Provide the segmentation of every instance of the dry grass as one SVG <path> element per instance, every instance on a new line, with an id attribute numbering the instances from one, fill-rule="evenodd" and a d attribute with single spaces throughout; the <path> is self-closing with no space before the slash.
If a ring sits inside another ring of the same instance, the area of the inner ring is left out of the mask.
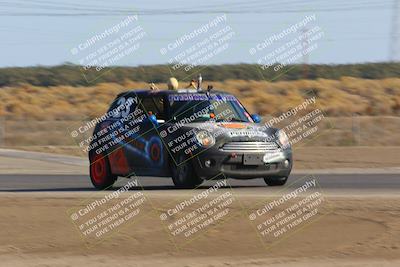
<path id="1" fill-rule="evenodd" d="M 227 80 L 223 82 L 213 82 L 214 87 L 234 94 L 240 98 L 243 103 L 250 111 L 264 115 L 275 115 L 288 110 L 299 103 L 312 90 L 318 98 L 318 102 L 328 116 L 348 116 L 353 114 L 374 116 L 379 115 L 400 115 L 400 78 L 394 78 L 379 80 L 372 80 L 344 77 L 340 80 L 327 80 L 323 79 L 273 82 L 259 81 Z M 90 87 L 79 87 L 61 86 L 45 88 L 28 85 L 17 87 L 5 87 L 0 89 L 0 116 L 14 120 L 24 119 L 45 120 L 81 120 L 95 117 L 100 115 L 106 111 L 110 103 L 118 93 L 134 88 L 148 88 L 148 84 L 141 82 L 128 82 L 123 85 L 111 83 L 97 85 Z M 158 88 L 166 88 L 165 84 L 158 84 Z"/>
<path id="2" fill-rule="evenodd" d="M 400 116 L 400 78 L 395 78 L 379 80 L 370 80 L 344 77 L 340 80 L 307 80 L 274 82 L 258 81 L 228 80 L 221 82 L 213 82 L 214 87 L 232 93 L 237 96 L 250 111 L 265 116 L 277 115 L 290 109 L 302 102 L 312 91 L 317 97 L 318 107 L 323 110 L 327 118 L 319 126 L 320 137 L 300 144 L 318 146 L 400 146 Z M 0 146 L 76 146 L 74 139 L 70 137 L 70 131 L 80 125 L 85 121 L 101 115 L 107 110 L 110 103 L 118 93 L 134 88 L 149 88 L 145 82 L 128 82 L 123 85 L 110 83 L 87 87 L 78 87 L 62 86 L 45 88 L 28 85 L 24 86 L 0 88 Z M 160 88 L 165 88 L 166 84 L 156 84 Z M 187 84 L 181 84 L 182 88 Z"/>
<path id="3" fill-rule="evenodd" d="M 358 116 L 356 117 L 327 117 L 318 124 L 318 131 L 295 145 L 296 147 L 311 146 L 400 146 L 400 140 L 399 136 L 400 128 L 400 117 L 386 116 Z M 84 121 L 64 121 L 10 120 L 4 120 L 0 122 L 0 146 L 7 147 L 19 147 L 24 146 L 34 149 L 34 146 L 65 146 L 74 148 L 73 155 L 86 155 L 79 148 L 77 144 L 78 140 L 83 140 L 83 136 L 75 140 L 70 134 L 72 130 L 84 124 Z"/>

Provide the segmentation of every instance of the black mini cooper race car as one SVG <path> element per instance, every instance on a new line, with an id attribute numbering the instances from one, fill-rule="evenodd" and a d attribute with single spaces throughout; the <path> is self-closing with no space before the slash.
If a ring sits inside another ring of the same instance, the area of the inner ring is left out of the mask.
<path id="1" fill-rule="evenodd" d="M 135 90 L 122 93 L 118 95 L 105 115 L 97 120 L 89 147 L 90 173 L 91 181 L 96 188 L 103 189 L 112 186 L 118 176 L 128 177 L 137 176 L 154 176 L 171 177 L 176 186 L 182 188 L 193 188 L 201 184 L 203 180 L 227 178 L 247 179 L 254 178 L 264 178 L 266 184 L 273 186 L 284 185 L 292 169 L 292 152 L 288 138 L 283 131 L 261 125 L 259 115 L 250 115 L 236 97 L 225 92 L 210 90 Z"/>

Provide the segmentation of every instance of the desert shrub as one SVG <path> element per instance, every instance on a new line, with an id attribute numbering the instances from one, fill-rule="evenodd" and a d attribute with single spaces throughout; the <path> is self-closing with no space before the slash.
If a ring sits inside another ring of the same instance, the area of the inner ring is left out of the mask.
<path id="1" fill-rule="evenodd" d="M 301 103 L 304 99 L 315 95 L 319 105 L 328 116 L 350 116 L 355 114 L 362 115 L 400 115 L 400 78 L 394 78 L 379 80 L 368 80 L 356 78 L 343 77 L 339 80 L 329 80 L 325 79 L 271 82 L 250 80 L 227 80 L 223 82 L 204 81 L 205 85 L 213 84 L 214 88 L 226 91 L 236 95 L 251 112 L 255 112 L 261 115 L 277 115 L 288 110 Z M 150 88 L 146 82 L 125 81 L 124 84 L 112 83 L 100 83 L 89 87 L 81 86 L 74 87 L 70 86 L 61 86 L 43 87 L 24 84 L 19 86 L 11 87 L 0 88 L 0 115 L 8 119 L 65 120 L 84 119 L 93 118 L 104 113 L 117 94 L 130 89 L 143 89 Z M 161 89 L 165 89 L 166 85 L 162 83 L 156 85 Z M 182 80 L 179 87 L 185 87 L 187 82 Z"/>

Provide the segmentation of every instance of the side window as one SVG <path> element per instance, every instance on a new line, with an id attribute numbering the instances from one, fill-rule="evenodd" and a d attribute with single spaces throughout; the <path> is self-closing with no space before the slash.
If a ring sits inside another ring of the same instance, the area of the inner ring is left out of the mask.
<path id="1" fill-rule="evenodd" d="M 155 97 L 150 96 L 149 97 L 145 97 L 142 99 L 142 103 L 144 108 L 147 112 L 155 115 L 157 119 L 164 120 L 166 120 L 165 108 L 164 103 L 165 102 L 163 97 L 161 96 L 153 96 Z"/>

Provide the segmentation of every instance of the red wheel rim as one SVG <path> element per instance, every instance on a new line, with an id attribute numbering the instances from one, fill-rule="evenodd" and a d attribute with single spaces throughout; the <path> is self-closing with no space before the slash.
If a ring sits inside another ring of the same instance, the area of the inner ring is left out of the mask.
<path id="1" fill-rule="evenodd" d="M 104 182 L 107 176 L 106 169 L 106 164 L 105 157 L 101 155 L 95 155 L 91 163 L 91 170 L 92 178 L 95 182 L 96 183 L 100 184 Z"/>
<path id="2" fill-rule="evenodd" d="M 150 156 L 153 161 L 158 161 L 160 158 L 160 146 L 159 148 L 158 144 L 152 144 L 150 150 Z"/>

